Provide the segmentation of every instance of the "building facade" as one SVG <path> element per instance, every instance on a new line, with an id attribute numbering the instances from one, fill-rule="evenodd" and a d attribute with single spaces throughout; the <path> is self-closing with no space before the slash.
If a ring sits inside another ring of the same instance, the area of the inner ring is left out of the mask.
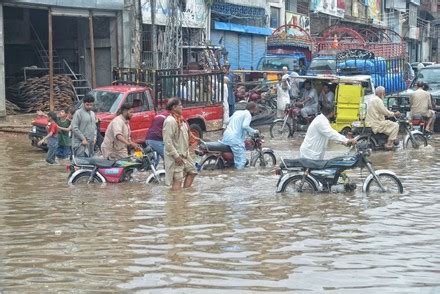
<path id="1" fill-rule="evenodd" d="M 272 28 L 278 27 L 284 20 L 283 14 L 284 10 L 280 3 L 270 4 L 265 0 L 245 0 L 241 1 L 237 0 L 224 1 L 218 0 L 214 0 L 211 9 L 211 23 L 210 38 L 212 45 L 219 46 L 224 46 L 228 52 L 228 59 L 232 69 L 256 69 L 260 58 L 264 56 L 266 48 L 266 37 L 272 34 Z"/>
<path id="2" fill-rule="evenodd" d="M 5 0 L 0 5 L 0 116 L 5 116 L 5 100 L 6 94 L 5 87 L 23 80 L 32 75 L 38 75 L 47 74 L 49 70 L 49 40 L 52 40 L 53 50 L 53 70 L 55 74 L 66 74 L 84 77 L 84 81 L 92 81 L 93 86 L 109 84 L 112 80 L 111 72 L 113 66 L 117 66 L 125 63 L 124 57 L 129 45 L 123 43 L 122 32 L 122 15 L 124 8 L 124 0 L 109 0 L 105 1 L 97 0 L 79 1 L 57 0 Z M 94 54 L 94 62 L 90 61 Z"/>

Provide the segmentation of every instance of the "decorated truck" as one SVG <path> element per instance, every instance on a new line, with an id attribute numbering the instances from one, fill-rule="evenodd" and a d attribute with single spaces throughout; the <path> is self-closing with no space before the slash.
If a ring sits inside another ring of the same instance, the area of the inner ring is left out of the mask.
<path id="1" fill-rule="evenodd" d="M 304 74 L 311 60 L 313 47 L 313 40 L 309 33 L 302 28 L 292 24 L 287 24 L 277 28 L 267 40 L 267 46 L 266 55 L 260 59 L 256 70 L 267 71 L 281 71 L 285 65 L 289 71 L 295 71 L 299 73 Z"/>
<path id="2" fill-rule="evenodd" d="M 387 93 L 395 93 L 404 90 L 410 83 L 413 77 L 411 69 L 407 61 L 406 47 L 401 36 L 389 29 L 367 29 L 355 30 L 349 27 L 338 25 L 327 28 L 314 40 L 315 47 L 314 48 L 315 53 L 307 72 L 308 75 L 330 74 L 345 75 L 371 75 L 374 81 L 376 86 L 385 86 Z"/>
<path id="3" fill-rule="evenodd" d="M 155 71 L 127 68 L 114 68 L 113 73 L 114 82 L 110 85 L 94 89 L 90 92 L 95 98 L 95 109 L 96 116 L 99 121 L 99 132 L 103 137 L 110 122 L 117 114 L 118 109 L 125 103 L 129 103 L 133 106 L 134 114 L 130 122 L 132 140 L 142 145 L 145 141 L 146 135 L 156 114 L 164 109 L 168 98 L 177 97 L 181 98 L 183 106 L 183 115 L 190 126 L 191 131 L 195 137 L 202 138 L 204 132 L 214 131 L 222 129 L 223 123 L 223 108 L 222 104 L 223 98 L 223 72 L 188 72 L 184 73 L 180 70 L 163 70 Z M 46 135 L 47 118 L 43 116 L 37 116 L 32 123 L 32 129 L 29 136 L 33 146 L 37 146 L 37 142 Z M 79 100 L 78 106 L 82 104 Z"/>

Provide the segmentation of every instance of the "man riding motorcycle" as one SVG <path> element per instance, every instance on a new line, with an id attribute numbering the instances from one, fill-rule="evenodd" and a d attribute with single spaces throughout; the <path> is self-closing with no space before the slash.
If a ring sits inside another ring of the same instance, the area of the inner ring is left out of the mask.
<path id="1" fill-rule="evenodd" d="M 249 102 L 247 105 L 245 110 L 239 110 L 234 113 L 230 118 L 229 122 L 225 131 L 223 135 L 223 140 L 220 142 L 229 146 L 233 152 L 234 158 L 234 164 L 237 169 L 243 169 L 246 164 L 246 156 L 245 139 L 246 133 L 253 134 L 259 131 L 249 127 L 252 119 L 252 114 L 255 114 L 257 111 L 257 104 L 253 102 Z"/>
<path id="2" fill-rule="evenodd" d="M 340 142 L 345 145 L 350 144 L 355 144 L 357 140 L 353 139 L 348 139 L 344 136 L 339 133 L 331 127 L 329 120 L 333 118 L 335 113 L 333 107 L 329 106 L 323 106 L 321 110 L 321 114 L 316 117 L 311 123 L 308 129 L 304 140 L 300 148 L 300 157 L 315 160 L 322 160 L 324 157 L 325 151 L 329 140 Z"/>
<path id="3" fill-rule="evenodd" d="M 432 133 L 434 125 L 435 119 L 435 112 L 432 108 L 431 96 L 428 92 L 424 90 L 425 83 L 420 81 L 417 84 L 417 90 L 413 92 L 410 96 L 411 117 L 414 118 L 414 116 L 420 116 L 424 118 L 427 118 L 427 122 L 425 130 L 427 132 Z"/>
<path id="4" fill-rule="evenodd" d="M 375 93 L 376 96 L 372 97 L 367 106 L 366 123 L 370 126 L 374 134 L 381 133 L 388 135 L 388 140 L 385 145 L 385 149 L 392 150 L 395 142 L 397 138 L 399 129 L 399 124 L 385 119 L 385 116 L 393 116 L 397 117 L 400 116 L 400 112 L 392 112 L 387 109 L 384 105 L 383 100 L 385 96 L 385 88 L 381 86 L 376 88 Z"/>

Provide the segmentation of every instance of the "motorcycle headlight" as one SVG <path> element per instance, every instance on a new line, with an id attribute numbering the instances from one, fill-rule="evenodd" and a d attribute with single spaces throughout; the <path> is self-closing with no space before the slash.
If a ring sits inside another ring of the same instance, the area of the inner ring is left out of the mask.
<path id="1" fill-rule="evenodd" d="M 37 132 L 37 128 L 38 127 L 34 126 L 32 128 L 32 133 L 36 133 Z"/>

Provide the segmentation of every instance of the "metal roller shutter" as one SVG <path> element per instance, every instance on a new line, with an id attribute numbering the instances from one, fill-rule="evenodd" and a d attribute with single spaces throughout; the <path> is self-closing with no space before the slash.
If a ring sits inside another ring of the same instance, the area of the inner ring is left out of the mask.
<path id="1" fill-rule="evenodd" d="M 257 70 L 257 66 L 260 59 L 265 55 L 266 49 L 266 37 L 264 37 L 253 35 L 252 38 L 252 45 L 253 49 L 252 64 L 255 70 L 256 68 Z"/>
<path id="2" fill-rule="evenodd" d="M 239 41 L 238 34 L 230 32 L 225 32 L 224 43 L 225 47 L 229 54 L 228 55 L 228 59 L 231 66 L 231 69 L 237 69 L 239 65 Z"/>
<path id="3" fill-rule="evenodd" d="M 252 58 L 253 53 L 252 46 L 252 39 L 251 35 L 247 35 L 241 34 L 239 36 L 239 61 L 238 63 L 240 68 L 246 69 L 250 69 L 253 65 Z"/>
<path id="4" fill-rule="evenodd" d="M 219 42 L 222 37 L 224 38 L 224 31 L 214 30 L 212 32 L 211 30 L 210 36 L 211 44 L 215 46 L 220 45 Z M 224 40 L 223 41 L 224 44 Z"/>

